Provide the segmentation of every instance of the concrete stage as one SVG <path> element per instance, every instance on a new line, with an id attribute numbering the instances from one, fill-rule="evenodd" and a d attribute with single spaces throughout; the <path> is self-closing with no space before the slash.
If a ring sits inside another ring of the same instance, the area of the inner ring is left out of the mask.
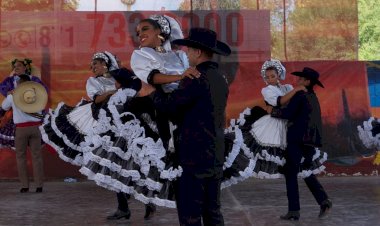
<path id="1" fill-rule="evenodd" d="M 293 225 L 306 226 L 371 226 L 380 225 L 380 177 L 376 176 L 344 177 L 324 177 L 319 178 L 334 203 L 329 216 L 325 219 L 318 219 L 319 208 L 304 182 L 300 179 L 301 213 L 300 222 L 289 222 L 280 220 L 279 215 L 287 212 L 287 205 L 284 179 L 268 180 L 251 179 L 223 190 L 222 195 L 222 211 L 224 215 L 226 226 L 254 225 L 259 226 Z M 82 181 L 71 183 L 60 181 L 50 181 L 45 183 L 44 193 L 35 193 L 35 188 L 31 183 L 31 192 L 23 194 L 19 193 L 20 185 L 15 181 L 0 181 L 0 225 L 52 225 L 56 226 L 65 225 L 134 225 L 138 226 L 149 225 L 165 226 L 178 225 L 176 210 L 159 207 L 153 219 L 147 221 L 143 220 L 144 210 L 144 204 L 130 198 L 130 208 L 133 216 L 128 220 L 108 221 L 104 218 L 115 211 L 117 203 L 115 194 L 96 185 L 92 182 Z"/>

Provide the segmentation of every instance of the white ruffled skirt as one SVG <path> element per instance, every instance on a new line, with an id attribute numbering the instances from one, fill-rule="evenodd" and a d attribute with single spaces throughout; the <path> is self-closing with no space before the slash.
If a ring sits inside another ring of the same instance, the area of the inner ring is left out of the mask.
<path id="1" fill-rule="evenodd" d="M 61 159 L 74 165 L 83 166 L 83 147 L 90 145 L 86 141 L 86 137 L 90 132 L 93 133 L 92 129 L 97 124 L 96 120 L 92 117 L 91 106 L 93 103 L 82 99 L 81 101 L 77 106 L 73 107 L 67 105 L 62 102 L 58 104 L 57 108 L 53 110 L 49 109 L 49 114 L 46 115 L 43 123 L 40 127 L 43 141 L 54 149 L 55 149 Z"/>
<path id="2" fill-rule="evenodd" d="M 369 148 L 373 148 L 380 149 L 380 119 L 374 118 L 375 117 L 371 117 L 366 121 L 364 121 L 362 126 L 358 126 L 358 134 L 360 139 L 365 147 Z"/>
<path id="3" fill-rule="evenodd" d="M 181 166 L 176 165 L 176 160 L 169 144 L 169 150 L 165 149 L 162 141 L 159 136 L 156 124 L 153 117 L 146 117 L 148 114 L 135 114 L 129 113 L 130 109 L 124 107 L 127 100 L 117 99 L 116 96 L 110 99 L 107 107 L 109 114 L 101 109 L 98 120 L 106 124 L 96 126 L 94 130 L 97 131 L 104 127 L 103 132 L 99 132 L 90 139 L 85 140 L 91 144 L 84 149 L 84 164 L 79 171 L 88 177 L 87 178 L 96 182 L 96 184 L 112 191 L 130 194 L 136 199 L 146 204 L 151 203 L 161 206 L 172 208 L 176 207 L 174 196 L 174 188 L 173 184 L 176 179 L 181 176 L 182 170 Z M 226 142 L 226 159 L 224 166 L 224 175 L 222 188 L 229 186 L 252 176 L 252 168 L 254 168 L 254 161 L 246 157 L 240 150 L 243 140 L 239 129 L 233 132 L 233 136 L 240 137 L 239 141 L 232 144 L 228 142 Z M 143 110 L 149 109 L 149 101 L 139 104 Z M 227 135 L 225 141 L 230 141 L 235 138 L 229 139 Z"/>
<path id="4" fill-rule="evenodd" d="M 235 166 L 242 158 L 244 162 L 249 162 L 249 164 L 244 164 L 245 168 L 241 169 L 237 172 L 232 172 L 229 174 L 235 174 L 244 172 L 239 181 L 246 179 L 248 177 L 254 177 L 262 179 L 271 178 L 271 179 L 283 177 L 282 169 L 286 162 L 284 155 L 286 148 L 287 121 L 282 119 L 274 118 L 267 114 L 260 117 L 260 115 L 251 115 L 258 112 L 247 107 L 240 115 L 238 119 L 231 121 L 231 125 L 227 130 L 227 134 L 232 132 L 236 135 L 231 143 L 235 145 L 235 152 L 238 153 L 239 158 L 235 158 Z M 307 166 L 303 166 L 304 157 L 302 160 L 299 175 L 302 178 L 308 177 L 312 174 L 317 174 L 323 171 L 326 167 L 322 165 L 327 159 L 327 153 L 323 152 L 316 148 L 313 157 L 312 163 Z M 235 171 L 237 170 L 231 167 L 230 171 Z"/>
<path id="5" fill-rule="evenodd" d="M 99 122 L 94 129 L 97 133 L 85 139 L 91 144 L 84 148 L 84 164 L 79 171 L 83 174 L 86 175 L 88 179 L 96 182 L 96 184 L 109 190 L 126 193 L 131 195 L 136 199 L 146 204 L 151 203 L 161 206 L 175 208 L 173 181 L 182 174 L 182 168 L 173 164 L 172 153 L 166 150 L 158 134 L 157 127 L 153 120 L 154 116 L 147 113 L 149 112 L 136 114 L 130 112 L 126 104 L 134 98 L 135 91 L 126 89 L 122 92 L 118 93 L 110 98 L 108 103 L 107 110 L 100 110 L 99 115 Z M 149 102 L 140 102 L 141 108 L 149 109 Z"/>

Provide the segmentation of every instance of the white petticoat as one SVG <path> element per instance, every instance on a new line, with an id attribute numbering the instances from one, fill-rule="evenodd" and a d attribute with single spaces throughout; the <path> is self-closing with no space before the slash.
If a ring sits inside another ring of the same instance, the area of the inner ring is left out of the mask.
<path id="1" fill-rule="evenodd" d="M 74 110 L 67 115 L 67 119 L 69 120 L 70 124 L 74 126 L 78 129 L 80 133 L 85 134 L 91 134 L 98 123 L 97 120 L 94 119 L 92 115 L 92 109 L 91 107 L 92 103 L 89 103 L 84 105 L 76 107 Z"/>
<path id="2" fill-rule="evenodd" d="M 380 119 L 374 118 L 375 117 L 371 117 L 366 121 L 364 121 L 362 126 L 357 126 L 358 132 L 359 137 L 365 147 L 370 148 L 376 148 L 380 149 L 380 134 L 372 134 L 373 126 L 373 122 L 377 122 L 376 121 L 380 123 Z"/>
<path id="3" fill-rule="evenodd" d="M 253 123 L 251 131 L 250 131 L 252 135 L 260 145 L 265 146 L 276 147 L 280 147 L 281 149 L 285 149 L 287 145 L 286 141 L 287 125 L 287 120 L 272 117 L 269 115 L 265 115 Z"/>

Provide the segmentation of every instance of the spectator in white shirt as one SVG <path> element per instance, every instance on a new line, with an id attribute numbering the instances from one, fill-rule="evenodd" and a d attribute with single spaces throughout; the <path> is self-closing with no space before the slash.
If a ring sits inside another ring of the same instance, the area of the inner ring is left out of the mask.
<path id="1" fill-rule="evenodd" d="M 8 95 L 4 100 L 1 107 L 5 110 L 13 109 L 13 120 L 16 126 L 15 141 L 16 158 L 19 178 L 22 186 L 20 190 L 21 193 L 25 193 L 29 191 L 29 181 L 27 169 L 27 158 L 26 153 L 28 144 L 32 154 L 33 168 L 34 181 L 36 185 L 36 192 L 39 193 L 43 191 L 43 161 L 41 149 L 41 134 L 39 128 L 42 118 L 42 111 L 40 110 L 35 112 L 27 113 L 18 107 L 14 100 L 16 90 Z M 22 74 L 24 75 L 19 75 L 18 85 L 27 81 L 31 81 L 28 75 Z M 28 91 L 34 90 L 34 95 L 36 89 L 34 87 Z M 35 96 L 35 98 L 39 98 L 39 96 Z M 29 107 L 31 110 L 33 107 Z M 36 83 L 34 84 L 41 85 Z"/>

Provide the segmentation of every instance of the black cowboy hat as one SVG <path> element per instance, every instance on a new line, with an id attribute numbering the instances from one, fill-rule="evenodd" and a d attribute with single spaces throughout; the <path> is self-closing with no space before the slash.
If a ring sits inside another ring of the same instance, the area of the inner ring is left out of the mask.
<path id="1" fill-rule="evenodd" d="M 227 56 L 231 54 L 231 50 L 228 45 L 222 42 L 217 40 L 217 36 L 215 32 L 209 29 L 203 28 L 191 28 L 189 32 L 189 36 L 187 38 L 183 39 L 177 39 L 172 42 L 173 44 L 191 47 L 208 50 L 220 55 Z"/>
<path id="2" fill-rule="evenodd" d="M 308 67 L 303 67 L 305 68 L 301 71 L 292 72 L 291 74 L 301 77 L 303 77 L 310 80 L 311 81 L 315 84 L 319 85 L 320 87 L 324 88 L 323 84 L 319 81 L 319 73 L 313 69 Z"/>
<path id="3" fill-rule="evenodd" d="M 141 80 L 130 70 L 126 68 L 121 68 L 119 69 L 113 70 L 109 72 L 112 77 L 120 84 L 122 88 L 130 88 L 135 90 L 138 91 L 141 89 L 142 83 L 141 85 Z"/>

